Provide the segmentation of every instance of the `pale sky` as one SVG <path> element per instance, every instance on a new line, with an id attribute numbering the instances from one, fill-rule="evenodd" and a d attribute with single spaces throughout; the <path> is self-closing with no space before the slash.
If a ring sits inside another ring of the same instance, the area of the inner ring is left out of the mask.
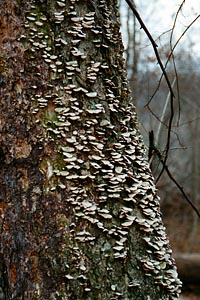
<path id="1" fill-rule="evenodd" d="M 175 15 L 183 1 L 179 0 L 150 0 L 146 1 L 142 0 L 136 0 L 134 1 L 141 16 L 147 27 L 151 33 L 155 40 L 163 33 L 167 31 L 172 28 Z M 181 34 L 187 27 L 200 13 L 200 0 L 185 0 L 183 8 L 179 14 L 174 32 L 174 43 Z M 190 47 L 193 43 L 192 50 L 196 54 L 194 55 L 200 56 L 200 16 L 198 19 L 188 31 L 182 40 L 180 45 L 183 47 Z M 160 41 L 161 45 L 166 43 L 166 37 L 167 36 L 163 35 Z M 126 15 L 126 9 L 123 9 L 121 12 L 122 17 Z M 142 36 L 142 42 L 148 42 L 143 33 L 144 39 Z M 125 0 L 122 0 L 122 4 L 127 7 Z M 124 25 L 121 27 L 124 28 Z"/>

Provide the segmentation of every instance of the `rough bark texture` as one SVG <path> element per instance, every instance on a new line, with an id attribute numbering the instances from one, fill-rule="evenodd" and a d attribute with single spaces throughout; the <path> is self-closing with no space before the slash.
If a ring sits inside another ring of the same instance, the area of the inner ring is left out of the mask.
<path id="1" fill-rule="evenodd" d="M 159 205 L 152 177 L 145 159 L 144 147 L 137 129 L 137 119 L 132 107 L 124 70 L 116 1 L 92 0 L 42 0 L 28 1 L 2 0 L 0 4 L 0 129 L 0 162 L 1 166 L 0 179 L 1 247 L 0 265 L 1 279 L 0 299 L 34 300 L 61 299 L 86 300 L 135 299 L 177 299 L 180 286 L 176 270 L 160 215 Z"/>

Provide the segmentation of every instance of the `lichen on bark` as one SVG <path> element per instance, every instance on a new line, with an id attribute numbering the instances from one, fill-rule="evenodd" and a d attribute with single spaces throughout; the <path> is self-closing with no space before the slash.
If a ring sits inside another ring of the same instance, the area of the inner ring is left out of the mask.
<path id="1" fill-rule="evenodd" d="M 169 245 L 161 218 L 158 199 L 150 170 L 146 161 L 144 148 L 137 126 L 137 119 L 130 97 L 123 62 L 123 48 L 121 42 L 116 1 L 51 0 L 47 1 L 13 1 L 11 6 L 5 0 L 1 5 L 1 22 L 5 26 L 0 46 L 0 55 L 6 59 L 6 76 L 1 83 L 1 94 L 2 114 L 0 118 L 2 134 L 1 138 L 2 152 L 0 181 L 2 189 L 0 195 L 2 203 L 1 210 L 2 218 L 1 249 L 5 270 L 6 284 L 4 288 L 6 299 L 77 299 L 98 300 L 119 299 L 177 299 L 180 285 Z"/>

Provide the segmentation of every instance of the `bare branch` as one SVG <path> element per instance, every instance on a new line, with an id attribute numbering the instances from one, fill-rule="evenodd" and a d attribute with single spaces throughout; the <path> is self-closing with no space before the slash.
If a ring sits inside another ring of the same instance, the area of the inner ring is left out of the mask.
<path id="1" fill-rule="evenodd" d="M 162 62 L 159 55 L 157 48 L 158 46 L 155 42 L 155 41 L 144 23 L 137 10 L 132 0 L 126 0 L 127 3 L 133 12 L 141 26 L 141 27 L 145 32 L 149 39 L 151 43 L 155 54 L 159 65 L 166 80 L 167 84 L 172 96 L 174 97 L 173 90 L 171 86 L 171 84 Z"/>
<path id="2" fill-rule="evenodd" d="M 145 32 L 149 39 L 151 43 L 155 54 L 159 65 L 161 69 L 167 83 L 170 93 L 170 105 L 171 113 L 168 126 L 168 130 L 166 148 L 164 162 L 163 168 L 162 169 L 157 179 L 157 181 L 159 180 L 162 175 L 164 170 L 164 165 L 165 167 L 168 156 L 170 145 L 171 132 L 172 124 L 174 116 L 174 97 L 173 89 L 170 82 L 169 78 L 167 74 L 164 66 L 159 55 L 157 48 L 158 46 L 144 23 L 137 10 L 132 0 L 126 0 L 127 3 L 133 12 L 141 26 L 141 27 Z"/>
<path id="3" fill-rule="evenodd" d="M 180 101 L 179 84 L 179 80 L 177 71 L 176 66 L 176 65 L 173 52 L 172 51 L 173 46 L 172 45 L 173 36 L 176 25 L 176 24 L 178 17 L 179 14 L 182 8 L 185 3 L 185 0 L 183 0 L 183 1 L 180 6 L 177 12 L 176 13 L 173 25 L 170 36 L 170 49 L 172 54 L 172 58 L 174 69 L 175 74 L 176 78 L 176 88 L 177 92 L 178 106 L 178 117 L 177 126 L 179 123 L 181 110 Z"/>
<path id="4" fill-rule="evenodd" d="M 125 52 L 126 54 L 126 68 L 127 70 L 129 60 L 130 52 L 129 53 L 130 43 L 130 39 L 131 41 L 130 34 L 129 22 L 130 18 L 130 9 L 128 9 L 127 18 L 126 26 L 127 30 L 127 48 Z"/>
<path id="5" fill-rule="evenodd" d="M 157 130 L 155 138 L 155 145 L 157 146 L 158 144 L 161 132 L 161 130 L 162 124 L 166 124 L 164 122 L 164 118 L 166 113 L 167 107 L 169 103 L 170 99 L 170 93 L 168 93 L 168 95 L 166 99 L 165 104 L 163 108 L 162 114 L 160 119 L 160 123 Z M 176 77 L 175 77 L 172 83 L 172 88 L 173 88 L 176 81 Z"/>
<path id="6" fill-rule="evenodd" d="M 196 213 L 200 219 L 200 213 L 195 205 L 189 197 L 188 197 L 183 188 L 177 181 L 171 173 L 168 166 L 167 166 L 165 161 L 162 159 L 162 155 L 159 150 L 155 147 L 154 143 L 154 139 L 153 132 L 151 132 L 149 136 L 150 137 L 151 149 L 151 153 L 155 153 L 157 156 L 159 160 L 162 164 L 164 169 L 166 172 L 168 176 L 171 180 L 177 187 L 186 200 L 190 205 Z"/>
<path id="7" fill-rule="evenodd" d="M 159 85 L 147 105 L 149 107 L 150 102 L 155 94 L 158 90 L 163 76 L 164 76 L 167 83 L 169 89 L 169 93 L 167 103 L 168 103 L 170 99 L 170 107 L 171 113 L 168 126 L 167 142 L 166 147 L 165 155 L 163 159 L 161 154 L 154 144 L 154 140 L 153 131 L 150 135 L 150 147 L 149 156 L 151 156 L 153 152 L 156 154 L 162 164 L 162 169 L 156 181 L 157 183 L 165 170 L 168 176 L 174 183 L 178 188 L 186 200 L 191 206 L 200 219 L 200 214 L 198 210 L 194 204 L 186 194 L 183 188 L 172 175 L 167 165 L 166 164 L 170 147 L 170 143 L 172 124 L 174 116 L 174 97 L 173 86 L 175 82 L 178 78 L 173 54 L 174 50 L 182 37 L 197 19 L 199 16 L 190 24 L 182 34 L 173 47 L 172 46 L 172 39 L 175 26 L 178 15 L 185 1 L 183 1 L 179 8 L 176 15 L 170 38 L 171 52 L 164 67 L 161 60 L 157 49 L 157 45 L 140 16 L 132 0 L 125 0 L 133 12 L 140 24 L 142 29 L 144 30 L 149 39 L 151 43 L 159 65 L 162 71 L 161 78 L 159 82 Z M 168 63 L 172 56 L 176 77 L 171 86 L 168 76 L 165 70 Z M 161 120 L 162 125 L 163 123 L 163 116 Z M 178 83 L 177 88 L 178 90 Z M 180 108 L 180 102 L 179 105 Z M 151 159 L 151 157 L 148 158 Z M 159 135 L 159 130 L 158 133 Z"/>
<path id="8" fill-rule="evenodd" d="M 186 33 L 197 20 L 200 16 L 199 14 L 187 27 L 182 33 L 172 48 L 166 61 L 165 66 L 165 70 L 167 66 L 174 52 L 174 51 L 182 38 L 183 38 Z M 146 105 L 149 109 L 149 105 L 152 100 L 157 92 L 159 90 L 162 79 L 164 75 L 163 72 L 159 80 L 157 87 L 151 97 Z"/>

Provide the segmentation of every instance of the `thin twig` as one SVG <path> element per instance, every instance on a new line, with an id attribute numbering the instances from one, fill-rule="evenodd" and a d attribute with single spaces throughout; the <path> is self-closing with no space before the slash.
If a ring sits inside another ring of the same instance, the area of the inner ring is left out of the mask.
<path id="1" fill-rule="evenodd" d="M 154 142 L 154 140 L 152 140 L 151 143 L 152 150 L 157 156 L 160 161 L 163 165 L 163 167 L 166 172 L 168 176 L 171 180 L 177 187 L 186 200 L 196 213 L 200 219 L 200 213 L 195 205 L 189 197 L 188 197 L 183 188 L 177 181 L 171 173 L 168 166 L 166 164 L 162 158 L 162 155 L 159 150 L 155 147 Z"/>
<path id="2" fill-rule="evenodd" d="M 164 118 L 166 114 L 167 109 L 170 99 L 170 93 L 168 93 L 165 103 L 164 107 L 163 108 L 162 114 L 160 119 L 160 123 L 157 130 L 155 138 L 155 145 L 158 145 L 159 139 L 160 137 L 162 124 L 166 124 L 164 122 Z M 172 83 L 172 88 L 173 88 L 176 81 L 176 77 L 175 77 Z"/>
<path id="3" fill-rule="evenodd" d="M 166 163 L 168 156 L 170 145 L 171 136 L 171 132 L 172 124 L 174 116 L 174 101 L 175 95 L 174 97 L 173 89 L 170 82 L 169 78 L 167 74 L 164 66 L 159 55 L 157 48 L 158 46 L 144 23 L 137 10 L 132 0 L 126 0 L 127 3 L 133 12 L 139 23 L 140 23 L 141 27 L 145 32 L 151 43 L 159 65 L 162 71 L 163 76 L 164 76 L 168 86 L 170 93 L 170 106 L 171 112 L 168 127 L 167 139 L 165 155 L 164 160 L 164 164 L 162 169 L 157 179 L 157 181 L 159 180 L 162 175 L 164 171 L 164 166 Z"/>
<path id="4" fill-rule="evenodd" d="M 200 214 L 198 210 L 195 205 L 187 195 L 184 190 L 182 186 L 178 183 L 172 175 L 170 171 L 169 170 L 168 166 L 163 164 L 164 167 L 169 177 L 175 184 L 178 188 L 184 197 L 191 206 L 198 216 L 200 219 Z M 161 162 L 163 163 L 162 160 Z"/>
<path id="5" fill-rule="evenodd" d="M 167 139 L 166 152 L 164 160 L 164 163 L 166 163 L 168 156 L 169 149 L 170 143 L 170 138 L 172 123 L 174 115 L 174 109 L 172 109 L 173 105 L 173 102 L 174 98 L 171 98 L 171 114 L 169 122 L 168 133 Z M 189 28 L 193 25 L 200 16 L 199 14 L 189 25 L 184 31 L 176 42 L 172 49 L 168 58 L 165 64 L 165 70 L 166 68 L 168 63 L 173 54 L 176 47 L 181 39 L 185 34 Z M 165 75 L 163 74 L 162 74 L 159 81 L 157 88 L 154 93 L 147 105 L 147 108 L 151 100 L 158 90 L 160 86 L 162 78 Z M 163 173 L 164 169 L 164 164 L 163 167 L 161 171 L 156 180 L 156 184 L 158 182 Z"/>
<path id="6" fill-rule="evenodd" d="M 158 46 L 155 42 L 155 41 L 144 23 L 137 10 L 134 5 L 133 1 L 131 0 L 126 0 L 127 3 L 133 12 L 141 26 L 141 27 L 145 32 L 149 39 L 151 43 L 155 54 L 159 65 L 165 78 L 169 89 L 173 97 L 174 97 L 173 88 L 172 90 L 171 84 L 162 62 L 159 55 L 157 48 Z"/>
<path id="7" fill-rule="evenodd" d="M 168 128 L 168 132 L 166 150 L 164 159 L 162 159 L 162 156 L 158 149 L 156 148 L 154 144 L 154 140 L 153 139 L 151 147 L 152 146 L 154 151 L 163 165 L 163 167 L 157 179 L 157 181 L 158 181 L 165 169 L 169 177 L 175 184 L 178 188 L 184 197 L 191 206 L 198 216 L 200 219 L 200 214 L 198 210 L 194 204 L 186 194 L 183 188 L 176 180 L 172 175 L 167 165 L 166 164 L 167 159 L 170 145 L 170 138 L 172 125 L 174 114 L 174 109 L 173 105 L 174 95 L 171 83 L 170 82 L 167 74 L 165 70 L 166 66 L 164 67 L 160 58 L 157 48 L 158 47 L 151 35 L 140 16 L 136 9 L 132 0 L 126 0 L 129 6 L 132 10 L 140 24 L 143 29 L 148 37 L 153 47 L 158 63 L 159 64 L 162 71 L 162 76 L 164 76 L 166 80 L 170 93 L 170 103 L 171 113 Z M 176 46 L 177 46 L 177 42 L 171 50 L 170 57 L 173 55 L 173 52 Z M 176 17 L 177 19 L 178 14 L 181 9 L 182 6 L 181 6 L 178 11 Z M 171 38 L 172 38 L 174 28 L 173 27 Z M 188 28 L 186 29 L 184 33 L 188 30 Z M 183 6 L 184 1 L 183 0 L 182 4 Z M 194 23 L 195 19 L 194 21 L 191 23 Z"/>
<path id="8" fill-rule="evenodd" d="M 127 18 L 126 26 L 127 34 L 127 47 L 125 52 L 126 54 L 126 69 L 127 69 L 129 61 L 130 51 L 129 53 L 130 45 L 130 31 L 129 27 L 130 13 L 130 9 L 128 9 Z"/>
<path id="9" fill-rule="evenodd" d="M 180 36 L 177 40 L 170 52 L 166 61 L 164 69 L 165 67 L 165 70 L 171 58 L 173 53 L 174 53 L 174 51 L 182 38 L 183 38 L 186 33 L 197 20 L 200 16 L 199 14 L 187 27 L 182 33 Z M 159 89 L 161 84 L 162 79 L 164 75 L 162 72 L 162 75 L 161 75 L 157 86 L 151 97 L 145 106 L 149 108 L 149 105 L 152 100 Z"/>
<path id="10" fill-rule="evenodd" d="M 175 74 L 176 78 L 176 88 L 177 92 L 178 106 L 178 117 L 177 126 L 178 126 L 180 119 L 181 110 L 180 101 L 179 84 L 179 80 L 177 71 L 176 66 L 175 58 L 174 57 L 174 53 L 172 51 L 173 45 L 172 47 L 173 36 L 177 21 L 179 14 L 182 9 L 183 5 L 185 4 L 185 0 L 183 0 L 176 13 L 170 36 L 170 50 L 172 54 L 171 56 L 172 58 L 174 69 Z"/>

